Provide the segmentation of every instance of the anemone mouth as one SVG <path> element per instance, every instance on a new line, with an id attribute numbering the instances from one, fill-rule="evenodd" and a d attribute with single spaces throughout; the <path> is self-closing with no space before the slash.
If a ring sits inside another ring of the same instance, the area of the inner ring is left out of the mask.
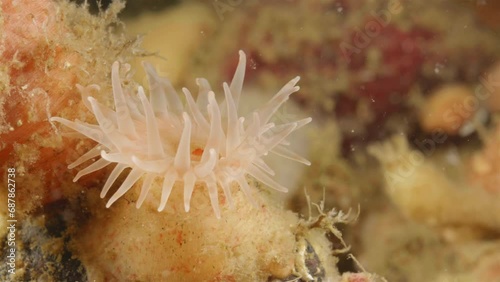
<path id="1" fill-rule="evenodd" d="M 91 124 L 54 117 L 50 121 L 56 121 L 96 141 L 98 145 L 82 156 L 68 167 L 72 168 L 78 166 L 91 159 L 100 156 L 102 157 L 77 173 L 75 180 L 113 163 L 116 164 L 103 187 L 101 197 L 105 196 L 120 174 L 127 168 L 131 169 L 125 180 L 107 202 L 106 207 L 110 206 L 128 191 L 139 179 L 143 178 L 141 190 L 137 204 L 139 208 L 146 198 L 155 178 L 162 178 L 161 198 L 158 210 L 164 209 L 174 184 L 182 182 L 184 186 L 184 207 L 187 212 L 190 208 L 190 202 L 194 187 L 201 184 L 207 188 L 212 207 L 217 217 L 220 218 L 220 209 L 218 199 L 218 188 L 222 190 L 229 203 L 232 203 L 229 186 L 235 181 L 250 200 L 250 188 L 245 177 L 251 176 L 260 182 L 278 191 L 287 192 L 286 188 L 273 180 L 274 172 L 264 161 L 264 157 L 271 152 L 288 159 L 310 165 L 307 160 L 288 149 L 289 142 L 285 140 L 292 132 L 310 122 L 311 118 L 304 119 L 281 124 L 270 122 L 274 114 L 289 98 L 291 94 L 300 89 L 296 85 L 300 78 L 296 77 L 282 87 L 267 103 L 256 109 L 247 118 L 238 116 L 238 107 L 245 73 L 246 55 L 241 51 L 238 65 L 231 84 L 223 83 L 224 100 L 218 104 L 209 82 L 201 78 L 196 80 L 199 89 L 196 101 L 188 89 L 183 88 L 186 104 L 184 105 L 168 79 L 159 76 L 150 64 L 143 63 L 148 78 L 150 93 L 147 99 L 143 88 L 139 86 L 135 96 L 123 89 L 119 74 L 119 62 L 113 64 L 111 73 L 114 103 L 114 110 L 102 105 L 90 95 L 90 91 L 99 90 L 97 86 L 79 87 L 84 103 L 96 118 L 98 124 Z"/>

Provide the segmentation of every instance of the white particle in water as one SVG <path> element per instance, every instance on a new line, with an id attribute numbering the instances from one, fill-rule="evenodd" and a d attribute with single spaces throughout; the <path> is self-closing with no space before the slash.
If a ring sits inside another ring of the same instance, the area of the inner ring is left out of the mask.
<path id="1" fill-rule="evenodd" d="M 441 69 L 445 68 L 443 67 L 445 66 L 439 63 L 436 63 L 435 65 L 434 72 L 437 74 L 439 74 L 441 70 Z"/>
<path id="2" fill-rule="evenodd" d="M 250 64 L 249 64 L 252 69 L 255 70 L 257 67 L 257 63 L 253 60 L 255 59 L 250 59 Z"/>

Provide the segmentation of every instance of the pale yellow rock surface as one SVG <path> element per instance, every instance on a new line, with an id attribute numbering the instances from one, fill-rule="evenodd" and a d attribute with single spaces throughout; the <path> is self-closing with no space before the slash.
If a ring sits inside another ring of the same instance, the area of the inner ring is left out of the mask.
<path id="1" fill-rule="evenodd" d="M 296 241 L 294 231 L 298 223 L 297 215 L 274 206 L 268 197 L 257 192 L 253 195 L 258 203 L 257 207 L 253 206 L 239 189 L 233 186 L 232 193 L 235 206 L 232 210 L 220 190 L 222 214 L 221 220 L 215 217 L 208 198 L 202 187 L 195 187 L 190 212 L 186 213 L 183 207 L 183 188 L 175 186 L 164 212 L 157 212 L 159 196 L 152 193 L 140 209 L 135 209 L 136 194 L 121 199 L 109 209 L 104 209 L 101 200 L 95 195 L 89 197 L 95 197 L 95 218 L 85 226 L 75 242 L 79 255 L 87 268 L 89 280 L 108 281 L 266 281 L 268 277 L 283 278 L 292 274 L 295 258 Z M 161 187 L 153 187 L 152 192 L 159 192 Z"/>
<path id="2" fill-rule="evenodd" d="M 473 184 L 469 186 L 457 180 L 458 176 L 454 177 L 448 175 L 429 159 L 432 154 L 426 156 L 422 153 L 409 147 L 406 137 L 397 135 L 384 143 L 370 147 L 370 152 L 381 161 L 386 183 L 385 190 L 387 194 L 404 215 L 418 222 L 424 223 L 430 226 L 443 227 L 469 227 L 476 231 L 483 229 L 492 230 L 498 232 L 500 228 L 500 198 L 480 189 Z"/>
<path id="3" fill-rule="evenodd" d="M 154 65 L 160 75 L 168 77 L 174 85 L 182 78 L 195 52 L 200 52 L 199 46 L 206 40 L 208 40 L 217 23 L 215 15 L 210 9 L 208 5 L 190 2 L 181 4 L 173 8 L 154 13 L 150 12 L 141 14 L 139 17 L 126 21 L 127 30 L 129 34 L 140 34 L 144 36 L 142 47 L 146 50 L 157 53 L 157 56 L 152 56 L 145 58 L 136 59 L 133 64 L 133 68 L 138 70 L 136 74 L 135 79 L 143 85 L 147 85 L 144 71 L 140 66 L 141 60 L 146 60 Z"/>

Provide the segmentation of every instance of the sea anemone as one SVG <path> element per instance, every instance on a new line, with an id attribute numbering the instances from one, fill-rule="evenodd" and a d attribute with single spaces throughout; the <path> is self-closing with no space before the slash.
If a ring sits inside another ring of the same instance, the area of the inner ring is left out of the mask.
<path id="1" fill-rule="evenodd" d="M 127 168 L 131 169 L 127 177 L 105 205 L 109 207 L 129 190 L 143 176 L 143 182 L 136 207 L 141 207 L 156 177 L 163 180 L 159 212 L 164 209 L 172 189 L 176 183 L 184 183 L 184 206 L 186 213 L 190 208 L 190 200 L 195 187 L 206 187 L 216 216 L 220 218 L 218 187 L 222 188 L 231 208 L 233 205 L 229 186 L 236 182 L 252 203 L 251 189 L 246 179 L 247 175 L 278 191 L 287 192 L 287 189 L 272 179 L 274 172 L 266 163 L 263 158 L 270 152 L 289 159 L 309 165 L 308 161 L 287 148 L 289 142 L 284 139 L 293 132 L 311 121 L 311 117 L 278 125 L 272 122 L 272 117 L 291 94 L 299 90 L 296 84 L 301 77 L 296 77 L 289 82 L 269 101 L 254 111 L 246 118 L 238 116 L 238 107 L 246 66 L 246 55 L 240 50 L 238 64 L 231 84 L 223 83 L 225 99 L 222 103 L 218 104 L 207 80 L 202 78 L 196 80 L 199 90 L 196 102 L 188 89 L 182 88 L 186 101 L 185 107 L 168 79 L 159 76 L 150 64 L 143 63 L 148 78 L 150 94 L 148 99 L 143 88 L 139 85 L 136 96 L 123 88 L 119 75 L 120 63 L 114 62 L 111 73 L 115 110 L 105 107 L 90 95 L 91 91 L 100 89 L 96 84 L 85 87 L 78 86 L 87 107 L 95 116 L 98 124 L 85 123 L 78 120 L 72 121 L 58 117 L 50 118 L 98 142 L 96 146 L 69 165 L 70 169 L 98 156 L 102 157 L 77 173 L 74 180 L 103 168 L 112 163 L 116 163 L 101 192 L 102 199 L 121 173 Z"/>

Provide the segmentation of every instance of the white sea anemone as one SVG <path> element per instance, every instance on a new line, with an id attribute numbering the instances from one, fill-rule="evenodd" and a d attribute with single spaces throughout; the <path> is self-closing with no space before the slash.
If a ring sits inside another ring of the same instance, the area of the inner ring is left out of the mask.
<path id="1" fill-rule="evenodd" d="M 196 80 L 199 90 L 196 102 L 188 89 L 182 88 L 186 101 L 185 107 L 168 79 L 159 76 L 151 65 L 144 63 L 149 83 L 150 95 L 148 100 L 142 87 L 138 87 L 137 95 L 132 95 L 122 87 L 119 75 L 119 63 L 115 62 L 112 67 L 112 82 L 115 110 L 105 107 L 89 95 L 92 89 L 100 89 L 95 84 L 87 87 L 78 86 L 85 103 L 95 116 L 98 124 L 89 124 L 77 120 L 73 122 L 59 117 L 53 117 L 50 121 L 56 121 L 96 141 L 98 145 L 69 165 L 71 169 L 99 155 L 101 158 L 79 172 L 74 180 L 103 168 L 109 164 L 116 163 L 101 192 L 101 197 L 105 196 L 120 174 L 127 168 L 131 168 L 130 172 L 119 188 L 107 202 L 106 207 L 110 206 L 129 190 L 142 177 L 144 178 L 139 198 L 136 204 L 138 208 L 142 205 L 155 178 L 159 178 L 163 181 L 159 211 L 164 209 L 175 183 L 184 183 L 184 205 L 186 212 L 190 210 L 190 200 L 195 187 L 206 187 L 216 216 L 220 217 L 218 198 L 218 186 L 222 189 L 231 207 L 230 185 L 235 181 L 251 201 L 251 195 L 246 176 L 250 175 L 267 186 L 286 193 L 287 189 L 272 179 L 274 172 L 262 158 L 271 152 L 286 158 L 309 165 L 310 163 L 287 148 L 288 143 L 285 139 L 289 134 L 311 121 L 309 118 L 282 124 L 276 124 L 271 121 L 272 117 L 291 94 L 299 90 L 296 84 L 300 78 L 296 77 L 289 82 L 269 101 L 254 111 L 246 118 L 238 116 L 238 106 L 245 73 L 246 59 L 244 52 L 240 51 L 238 65 L 231 84 L 223 83 L 225 99 L 222 103 L 218 104 L 207 80 L 201 78 Z"/>

